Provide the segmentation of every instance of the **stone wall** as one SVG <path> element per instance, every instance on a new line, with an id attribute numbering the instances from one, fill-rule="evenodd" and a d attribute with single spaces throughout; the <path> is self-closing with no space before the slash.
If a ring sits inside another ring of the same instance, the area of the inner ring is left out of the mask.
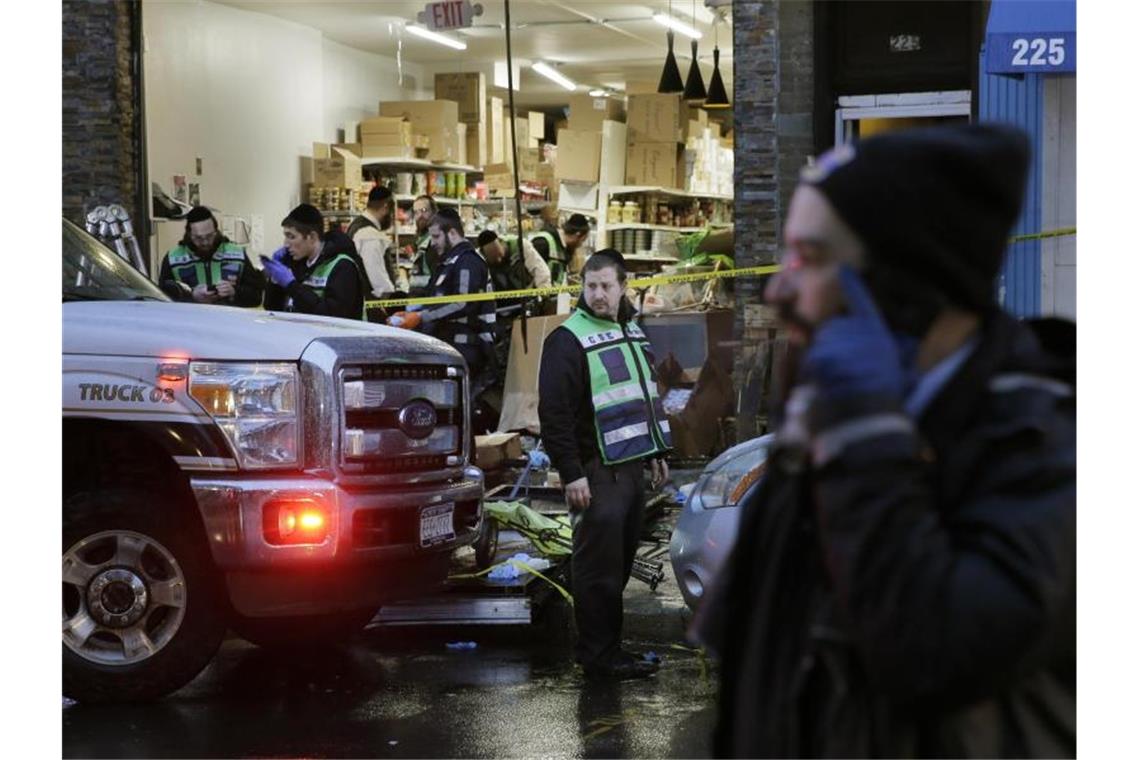
<path id="1" fill-rule="evenodd" d="M 801 167 L 813 150 L 814 58 L 812 2 L 803 1 L 759 2 L 755 0 L 736 0 L 733 5 L 735 177 L 735 259 L 738 267 L 749 267 L 775 263 L 780 245 L 782 220 Z M 735 282 L 736 304 L 735 336 L 737 345 L 734 379 L 738 391 L 737 438 L 743 441 L 765 431 L 774 365 L 778 365 L 782 347 L 769 309 L 761 305 L 763 278 L 741 278 Z"/>
<path id="2" fill-rule="evenodd" d="M 138 180 L 143 152 L 139 89 L 141 84 L 134 42 L 136 29 L 141 20 L 139 4 L 130 0 L 63 0 L 62 79 L 62 178 L 63 216 L 81 225 L 87 210 L 100 204 L 119 203 L 129 211 L 145 253 L 145 210 L 139 200 Z"/>

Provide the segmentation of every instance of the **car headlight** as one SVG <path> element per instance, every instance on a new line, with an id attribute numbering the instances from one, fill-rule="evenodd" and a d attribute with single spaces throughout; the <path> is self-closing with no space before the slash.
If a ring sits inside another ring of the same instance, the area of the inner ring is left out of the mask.
<path id="1" fill-rule="evenodd" d="M 737 505 L 751 486 L 761 478 L 767 466 L 767 440 L 756 439 L 745 444 L 740 452 L 722 460 L 719 464 L 714 460 L 709 471 L 702 477 L 695 489 L 693 497 L 703 508 L 710 509 Z"/>
<path id="2" fill-rule="evenodd" d="M 295 365 L 284 363 L 248 363 L 190 362 L 189 393 L 217 423 L 235 450 L 241 468 L 262 469 L 294 466 L 299 462 L 298 371 Z"/>

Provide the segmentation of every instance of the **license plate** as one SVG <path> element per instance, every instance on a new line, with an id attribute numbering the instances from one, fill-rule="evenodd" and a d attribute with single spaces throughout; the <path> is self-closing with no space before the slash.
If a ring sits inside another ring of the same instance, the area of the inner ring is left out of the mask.
<path id="1" fill-rule="evenodd" d="M 420 543 L 422 547 L 427 547 L 453 540 L 455 536 L 453 518 L 454 506 L 453 502 L 424 508 L 421 512 L 420 527 Z"/>

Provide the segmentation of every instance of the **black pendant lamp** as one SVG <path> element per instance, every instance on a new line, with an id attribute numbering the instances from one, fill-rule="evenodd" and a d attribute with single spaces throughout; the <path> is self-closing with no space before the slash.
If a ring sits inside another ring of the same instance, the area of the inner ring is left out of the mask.
<path id="1" fill-rule="evenodd" d="M 694 38 L 691 42 L 691 63 L 686 80 L 683 95 L 683 100 L 692 105 L 699 105 L 708 97 L 704 82 L 698 63 L 698 42 Z M 693 27 L 696 28 L 695 9 L 695 0 L 693 0 L 692 9 L 692 17 Z"/>
<path id="2" fill-rule="evenodd" d="M 658 94 L 681 93 L 685 88 L 673 50 L 674 34 L 671 30 L 667 32 L 668 52 L 657 90 Z"/>
<path id="3" fill-rule="evenodd" d="M 683 93 L 683 99 L 691 104 L 698 105 L 707 98 L 707 92 L 697 60 L 697 52 L 698 44 L 696 40 L 691 40 L 692 58 Z"/>
<path id="4" fill-rule="evenodd" d="M 704 110 L 716 110 L 727 109 L 731 107 L 719 68 L 719 41 L 715 20 L 714 22 L 714 71 L 709 83 L 707 98 L 703 106 Z"/>
<path id="5" fill-rule="evenodd" d="M 719 68 L 719 49 L 717 46 L 714 50 L 714 71 L 709 84 L 707 98 L 703 106 L 707 110 L 727 109 L 731 107 Z"/>

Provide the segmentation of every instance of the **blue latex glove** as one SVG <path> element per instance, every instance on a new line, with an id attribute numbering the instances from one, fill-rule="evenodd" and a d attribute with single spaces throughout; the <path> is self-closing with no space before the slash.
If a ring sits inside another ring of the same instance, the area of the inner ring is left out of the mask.
<path id="1" fill-rule="evenodd" d="M 533 450 L 528 452 L 529 466 L 536 469 L 548 468 L 551 463 L 549 458 L 546 453 L 539 450 Z"/>
<path id="2" fill-rule="evenodd" d="M 274 251 L 270 258 L 274 261 L 283 263 L 287 263 L 287 261 L 289 254 L 287 247 L 283 246 Z"/>
<path id="3" fill-rule="evenodd" d="M 902 397 L 905 389 L 905 374 L 897 342 L 883 320 L 872 298 L 856 272 L 846 265 L 841 265 L 839 279 L 847 306 L 846 311 L 827 320 L 818 327 L 804 357 L 800 371 L 801 380 L 814 386 L 821 397 L 834 399 L 871 395 Z"/>
<path id="4" fill-rule="evenodd" d="M 422 304 L 407 304 L 404 310 L 408 312 L 416 312 L 421 310 L 424 308 Z"/>
<path id="5" fill-rule="evenodd" d="M 292 271 L 283 263 L 270 259 L 264 259 L 263 264 L 265 273 L 273 283 L 283 288 L 294 282 L 295 277 Z"/>

